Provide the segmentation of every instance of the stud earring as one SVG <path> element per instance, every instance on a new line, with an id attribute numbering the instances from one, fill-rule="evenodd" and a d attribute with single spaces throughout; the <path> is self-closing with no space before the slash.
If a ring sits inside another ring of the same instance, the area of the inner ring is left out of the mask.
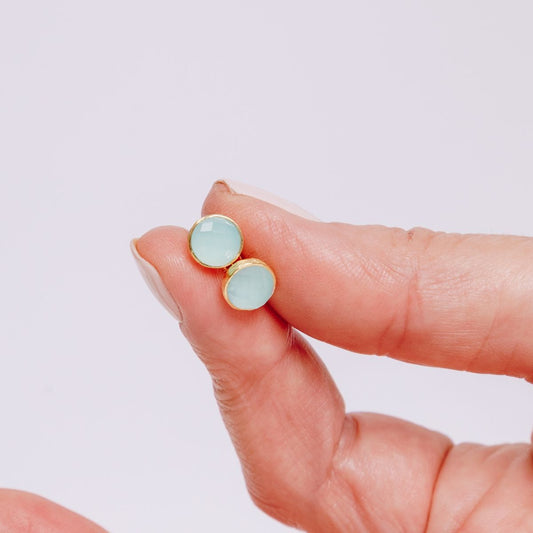
<path id="1" fill-rule="evenodd" d="M 222 287 L 223 295 L 228 304 L 234 309 L 247 310 L 254 310 L 264 305 L 274 293 L 276 281 L 275 276 L 272 270 L 267 264 L 260 260 L 255 258 L 250 258 L 237 261 L 229 267 L 224 281 Z"/>
<path id="2" fill-rule="evenodd" d="M 221 215 L 210 215 L 201 218 L 193 225 L 189 233 L 189 248 L 194 259 L 203 266 L 210 268 L 224 268 L 235 262 L 239 257 L 243 248 L 243 238 L 241 230 L 235 222 L 228 217 Z"/>
<path id="3" fill-rule="evenodd" d="M 228 217 L 216 214 L 204 217 L 198 220 L 190 229 L 188 242 L 190 251 L 193 258 L 201 265 L 210 268 L 226 268 L 226 276 L 222 285 L 222 293 L 225 300 L 232 308 L 240 310 L 252 310 L 260 308 L 269 300 L 275 290 L 276 280 L 274 273 L 268 265 L 259 259 L 255 258 L 239 259 L 243 248 L 243 235 L 237 224 Z"/>

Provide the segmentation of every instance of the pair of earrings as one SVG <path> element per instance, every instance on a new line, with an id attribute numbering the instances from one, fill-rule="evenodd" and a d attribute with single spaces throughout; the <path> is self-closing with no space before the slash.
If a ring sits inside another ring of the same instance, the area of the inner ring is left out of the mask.
<path id="1" fill-rule="evenodd" d="M 254 310 L 264 305 L 270 298 L 274 291 L 276 283 L 274 272 L 267 264 L 257 258 L 240 259 L 244 242 L 242 233 L 238 225 L 231 218 L 217 214 L 202 217 L 196 222 L 189 231 L 188 244 L 192 257 L 201 265 L 208 268 L 226 268 L 226 276 L 223 282 L 222 289 L 223 297 L 232 308 L 240 310 Z"/>

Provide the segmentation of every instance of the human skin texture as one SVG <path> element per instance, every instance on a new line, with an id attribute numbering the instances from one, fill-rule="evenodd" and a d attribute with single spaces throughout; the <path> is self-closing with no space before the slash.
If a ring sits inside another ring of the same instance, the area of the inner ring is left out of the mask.
<path id="1" fill-rule="evenodd" d="M 105 533 L 105 530 L 89 520 L 59 505 L 39 496 L 22 491 L 5 489 L 0 489 L 0 532 L 9 533 Z"/>
<path id="2" fill-rule="evenodd" d="M 219 294 L 224 271 L 202 268 L 189 255 L 186 229 L 165 226 L 150 231 L 135 242 L 135 252 L 157 272 L 173 303 L 183 333 L 211 374 L 219 407 L 238 454 L 251 498 L 261 509 L 282 522 L 312 532 L 421 532 L 436 533 L 496 531 L 500 533 L 533 531 L 533 467 L 530 443 L 495 446 L 453 444 L 447 436 L 402 420 L 372 413 L 346 413 L 341 395 L 323 363 L 296 329 L 316 338 L 355 352 L 383 355 L 414 363 L 532 379 L 533 373 L 533 239 L 525 237 L 445 234 L 418 228 L 408 231 L 395 228 L 324 223 L 294 214 L 271 203 L 234 191 L 226 182 L 216 183 L 205 200 L 202 215 L 221 213 L 237 221 L 244 235 L 243 257 L 257 257 L 269 264 L 277 275 L 277 288 L 268 305 L 252 313 L 231 310 Z"/>
<path id="3" fill-rule="evenodd" d="M 244 233 L 244 257 L 259 257 L 272 267 L 278 280 L 276 290 L 268 305 L 251 313 L 231 309 L 222 298 L 220 287 L 225 272 L 201 267 L 189 254 L 186 229 L 166 226 L 151 230 L 132 244 L 141 272 L 156 295 L 179 322 L 181 330 L 211 374 L 220 411 L 240 459 L 250 496 L 260 508 L 279 521 L 310 532 L 406 533 L 499 532 L 533 532 L 533 464 L 531 443 L 494 446 L 452 443 L 449 437 L 403 420 L 372 413 L 346 413 L 342 397 L 322 361 L 296 329 L 318 339 L 360 353 L 383 355 L 413 363 L 533 379 L 533 239 L 525 237 L 445 234 L 418 228 L 408 231 L 395 228 L 325 223 L 288 211 L 269 201 L 238 193 L 224 182 L 214 184 L 203 205 L 203 215 L 218 213 L 233 218 Z M 0 531 L 87 532 L 104 531 L 90 522 L 50 502 L 28 494 L 0 490 Z M 34 529 L 5 527 L 14 524 L 31 524 Z"/>

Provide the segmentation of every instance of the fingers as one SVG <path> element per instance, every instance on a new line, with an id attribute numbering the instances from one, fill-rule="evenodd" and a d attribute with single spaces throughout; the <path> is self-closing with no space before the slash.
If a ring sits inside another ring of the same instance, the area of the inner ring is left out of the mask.
<path id="1" fill-rule="evenodd" d="M 533 464 L 531 458 L 531 447 L 526 444 L 510 444 L 495 446 L 485 446 L 469 443 L 464 443 L 454 447 L 450 452 L 442 468 L 434 491 L 433 504 L 425 532 L 430 533 L 461 531 L 527 532 L 532 530 L 533 516 L 531 503 L 533 499 Z"/>
<path id="2" fill-rule="evenodd" d="M 403 360 L 427 365 L 532 378 L 533 371 L 533 239 L 527 237 L 447 234 L 417 228 L 411 231 L 377 226 L 353 226 L 335 223 L 323 223 L 302 218 L 258 199 L 234 193 L 223 183 L 216 183 L 204 203 L 204 214 L 219 213 L 232 217 L 243 230 L 245 243 L 243 254 L 247 257 L 255 256 L 267 262 L 275 270 L 278 284 L 270 305 L 290 324 L 314 337 L 360 353 L 384 354 Z"/>
<path id="3" fill-rule="evenodd" d="M 240 457 L 250 493 L 259 506 L 287 523 L 300 523 L 302 507 L 289 510 L 282 505 L 279 497 L 301 502 L 324 481 L 344 420 L 343 402 L 327 371 L 307 343 L 268 307 L 251 312 L 232 310 L 221 297 L 222 273 L 201 267 L 190 258 L 187 247 L 187 233 L 184 229 L 168 227 L 153 229 L 136 242 L 136 249 L 142 258 L 155 266 L 174 301 L 180 303 L 181 329 L 212 375 L 215 392 L 224 420 Z"/>
<path id="4" fill-rule="evenodd" d="M 227 305 L 221 294 L 222 272 L 201 267 L 190 256 L 187 245 L 187 232 L 181 228 L 165 227 L 150 231 L 136 242 L 133 251 L 145 271 L 151 272 L 150 284 L 168 308 L 170 297 L 173 301 L 172 312 L 180 321 L 181 329 L 210 372 L 220 409 L 241 461 L 250 494 L 258 506 L 279 520 L 312 531 L 389 531 L 393 528 L 411 531 L 423 529 L 431 502 L 431 492 L 441 463 L 451 443 L 444 436 L 404 422 L 376 415 L 345 416 L 343 401 L 324 366 L 304 339 L 268 306 L 252 312 L 236 311 Z"/>
<path id="5" fill-rule="evenodd" d="M 105 533 L 104 529 L 83 517 L 59 505 L 37 495 L 15 490 L 0 489 L 0 531 L 12 533 L 25 533 L 32 531 L 46 533 Z"/>

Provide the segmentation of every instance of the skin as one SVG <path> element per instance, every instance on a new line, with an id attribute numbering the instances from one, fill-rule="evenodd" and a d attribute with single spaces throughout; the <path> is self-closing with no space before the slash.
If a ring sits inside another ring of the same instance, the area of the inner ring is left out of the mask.
<path id="1" fill-rule="evenodd" d="M 65 533 L 69 532 L 84 533 L 105 533 L 105 530 L 89 520 L 59 505 L 39 496 L 18 490 L 0 489 L 0 531 L 12 533 Z"/>
<path id="2" fill-rule="evenodd" d="M 155 267 L 182 313 L 181 330 L 211 374 L 219 407 L 240 459 L 250 496 L 260 508 L 281 522 L 312 532 L 426 533 L 479 532 L 517 533 L 533 531 L 533 457 L 530 443 L 484 446 L 476 444 L 454 444 L 444 435 L 399 419 L 372 413 L 346 413 L 342 397 L 321 360 L 296 329 L 319 339 L 358 353 L 385 355 L 413 363 L 533 379 L 533 239 L 527 237 L 447 234 L 416 228 L 412 230 L 309 221 L 260 200 L 233 193 L 223 184 L 216 183 L 204 203 L 203 214 L 221 213 L 235 219 L 245 235 L 244 257 L 260 257 L 276 271 L 278 285 L 269 305 L 251 313 L 233 310 L 221 298 L 220 287 L 225 272 L 201 267 L 189 255 L 186 229 L 166 226 L 152 230 L 136 241 L 138 253 Z M 72 523 L 39 529 L 40 521 L 55 513 L 73 520 L 70 512 L 41 499 L 35 512 L 29 503 L 34 496 L 5 490 L 0 496 L 0 530 L 25 531 L 29 529 L 6 528 L 6 521 L 23 509 L 23 523 L 36 520 L 35 531 L 72 531 Z M 75 514 L 80 532 L 104 531 Z"/>

